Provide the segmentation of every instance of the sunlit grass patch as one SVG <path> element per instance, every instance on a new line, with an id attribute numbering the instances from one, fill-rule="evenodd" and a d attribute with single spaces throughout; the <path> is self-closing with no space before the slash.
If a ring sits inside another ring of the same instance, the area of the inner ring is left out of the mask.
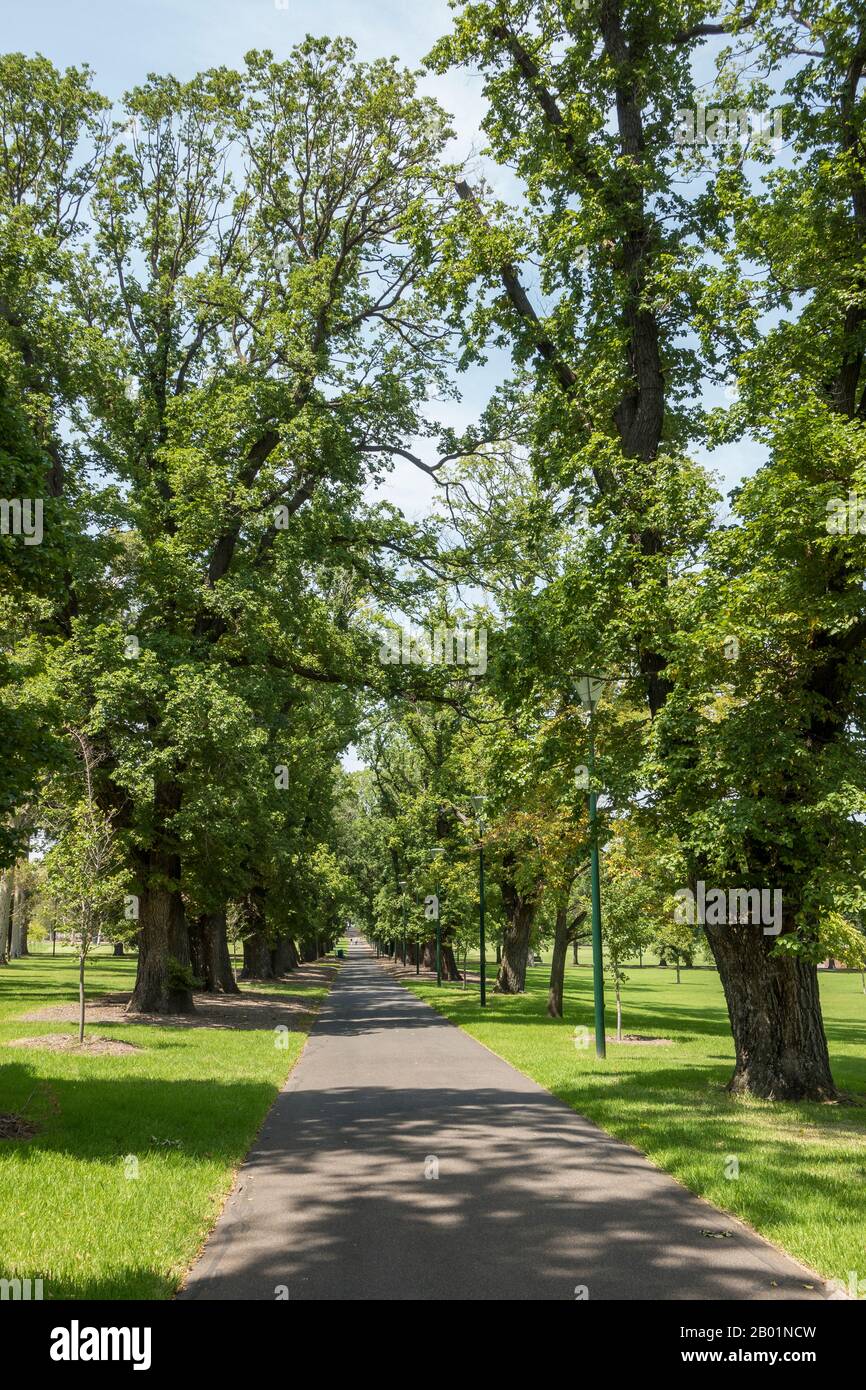
<path id="1" fill-rule="evenodd" d="M 0 973 L 0 1112 L 21 1113 L 38 1127 L 32 1138 L 0 1142 L 0 1277 L 42 1278 L 45 1298 L 166 1298 L 172 1295 L 215 1220 L 241 1163 L 272 1101 L 301 1052 L 308 1032 L 297 1024 L 276 1038 L 274 1029 L 99 1023 L 93 1031 L 136 1044 L 142 1051 L 115 1056 L 6 1047 L 13 1038 L 75 1030 L 72 1024 L 20 1022 L 21 1015 L 45 1005 L 71 1002 L 76 996 L 76 963 L 69 955 L 41 956 L 14 962 Z M 132 989 L 135 959 L 95 955 L 88 970 L 88 996 Z M 311 1017 L 329 987 L 324 970 L 320 984 L 257 986 L 260 992 L 301 996 Z"/>
<path id="2" fill-rule="evenodd" d="M 630 967 L 625 999 L 624 1029 L 671 1039 L 671 1047 L 609 1044 L 606 1061 L 597 1060 L 594 1049 L 591 969 L 586 965 L 566 971 L 565 1020 L 550 1020 L 546 1014 L 549 966 L 529 968 L 526 994 L 506 997 L 492 992 L 496 969 L 489 963 L 488 1008 L 481 1010 L 477 990 L 408 977 L 403 982 L 485 1045 L 612 1134 L 632 1144 L 691 1189 L 733 1213 L 822 1274 L 847 1283 L 850 1270 L 866 1278 L 866 999 L 858 974 L 821 972 L 821 994 L 836 1084 L 860 1104 L 784 1104 L 732 1098 L 724 1089 L 733 1069 L 734 1052 L 722 990 L 716 973 L 708 969 L 684 971 L 679 986 L 671 969 Z M 614 1032 L 613 1010 L 607 1007 L 607 1033 Z"/>

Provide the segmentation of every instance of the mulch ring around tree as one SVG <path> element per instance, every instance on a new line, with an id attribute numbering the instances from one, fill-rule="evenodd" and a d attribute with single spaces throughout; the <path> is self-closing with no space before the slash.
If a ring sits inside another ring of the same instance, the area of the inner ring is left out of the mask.
<path id="1" fill-rule="evenodd" d="M 0 1112 L 0 1140 L 19 1140 L 32 1138 L 38 1131 L 40 1126 L 32 1122 L 24 1119 L 19 1115 L 7 1112 Z"/>
<path id="2" fill-rule="evenodd" d="M 320 1000 L 289 993 L 267 993 L 267 982 L 262 981 L 261 990 L 230 994 L 193 993 L 195 1011 L 190 1014 L 169 1015 L 125 1012 L 131 993 L 112 993 L 86 1002 L 85 1024 L 151 1025 L 160 1027 L 237 1029 L 254 1031 L 269 1030 L 281 1025 L 291 1031 L 306 1031 Z M 78 1003 L 44 1006 L 20 1016 L 22 1021 L 39 1022 L 78 1022 Z M 336 973 L 336 966 L 298 968 L 281 983 L 285 986 L 294 983 L 321 986 L 331 981 Z M 28 1045 L 35 1045 L 42 1040 L 28 1040 Z"/>
<path id="3" fill-rule="evenodd" d="M 606 1042 L 613 1044 L 637 1044 L 661 1046 L 672 1045 L 672 1039 L 652 1036 L 624 1033 L 620 1039 L 615 1036 L 607 1035 Z"/>
<path id="4" fill-rule="evenodd" d="M 75 1052 L 85 1052 L 90 1055 L 124 1055 L 130 1053 L 143 1051 L 143 1049 L 133 1044 L 95 1035 L 85 1035 L 83 1044 L 79 1043 L 77 1034 L 49 1034 L 40 1035 L 10 1040 L 7 1045 L 13 1047 L 25 1047 L 54 1052 L 70 1051 Z"/>

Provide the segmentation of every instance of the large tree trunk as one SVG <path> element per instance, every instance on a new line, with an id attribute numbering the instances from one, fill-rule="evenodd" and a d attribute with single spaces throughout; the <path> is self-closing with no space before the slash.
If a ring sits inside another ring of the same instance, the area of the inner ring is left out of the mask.
<path id="1" fill-rule="evenodd" d="M 205 975 L 206 969 L 205 962 L 202 917 L 188 921 L 188 934 L 191 966 L 194 977 L 199 981 L 201 989 L 206 989 Z"/>
<path id="2" fill-rule="evenodd" d="M 194 1011 L 192 990 L 188 980 L 191 973 L 189 938 L 184 908 L 180 892 L 181 864 L 178 853 L 158 840 L 155 848 L 142 852 L 139 858 L 140 879 L 144 887 L 139 899 L 139 945 L 136 984 L 126 1012 L 134 1013 L 186 1014 Z M 159 782 L 155 787 L 153 803 L 155 830 L 159 836 L 181 807 L 181 790 L 176 782 Z"/>
<path id="3" fill-rule="evenodd" d="M 118 941 L 114 943 L 113 952 L 113 956 L 118 957 L 124 957 L 124 947 L 122 941 Z"/>
<path id="4" fill-rule="evenodd" d="M 452 945 L 447 941 L 441 943 L 440 952 L 440 966 L 443 979 L 449 981 L 457 981 L 461 979 L 461 975 Z M 434 970 L 435 968 L 435 945 L 434 947 Z"/>
<path id="5" fill-rule="evenodd" d="M 11 946 L 11 925 L 14 871 L 11 867 L 0 874 L 0 966 L 8 963 Z"/>
<path id="6" fill-rule="evenodd" d="M 820 1004 L 817 968 L 793 955 L 772 953 L 777 937 L 765 937 L 758 925 L 727 925 L 705 927 L 726 997 L 734 1039 L 736 1062 L 729 1090 L 772 1100 L 833 1099 L 837 1093 L 832 1078 Z"/>
<path id="7" fill-rule="evenodd" d="M 241 979 L 271 980 L 275 978 L 271 953 L 271 946 L 268 936 L 265 908 L 266 894 L 263 888 L 258 887 L 251 890 L 246 899 L 244 906 L 247 928 L 243 941 L 243 968 L 241 974 Z"/>
<path id="8" fill-rule="evenodd" d="M 549 987 L 547 1014 L 553 1018 L 563 1018 L 563 1008 L 564 975 L 568 943 L 567 900 L 557 906 L 555 925 L 555 931 Z"/>
<path id="9" fill-rule="evenodd" d="M 13 892 L 11 941 L 9 954 L 11 959 L 18 959 L 27 955 L 27 928 L 26 915 L 28 910 L 27 893 L 24 885 L 20 880 L 20 876 L 16 875 Z"/>
<path id="10" fill-rule="evenodd" d="M 280 976 L 287 974 L 296 969 L 300 962 L 295 943 L 289 935 L 282 935 L 277 938 L 276 945 L 272 952 L 272 965 L 275 975 Z"/>
<path id="11" fill-rule="evenodd" d="M 499 992 L 512 994 L 524 992 L 530 937 L 538 901 L 537 895 L 526 897 L 519 891 L 510 876 L 506 874 L 501 883 L 502 895 L 506 918 L 502 944 L 502 957 L 497 976 L 496 988 Z"/>
<path id="12" fill-rule="evenodd" d="M 194 1011 L 191 988 L 182 980 L 182 972 L 191 966 L 189 941 L 183 904 L 178 890 L 161 885 L 147 886 L 139 899 L 139 950 L 136 984 L 126 1012 L 133 1013 L 185 1014 Z M 178 879 L 178 863 L 162 861 L 163 870 L 175 870 L 163 876 Z M 152 872 L 157 874 L 157 856 L 152 856 L 150 867 Z"/>
<path id="13" fill-rule="evenodd" d="M 203 920 L 202 929 L 206 967 L 205 977 L 208 989 L 214 992 L 226 994 L 238 994 L 239 989 L 234 973 L 229 949 L 227 933 L 227 910 L 223 908 L 213 913 L 207 914 Z"/>
<path id="14" fill-rule="evenodd" d="M 503 934 L 502 960 L 497 974 L 496 989 L 502 993 L 517 994 L 525 991 L 526 975 L 530 937 L 535 911 L 535 904 L 523 904 L 522 909 L 507 921 Z"/>
<path id="15" fill-rule="evenodd" d="M 200 980 L 205 991 L 219 993 L 238 993 L 239 989 L 235 979 L 228 947 L 226 912 L 224 908 L 213 912 L 202 914 L 195 922 L 190 924 L 190 947 L 194 975 Z"/>
<path id="16" fill-rule="evenodd" d="M 451 982 L 459 981 L 461 977 L 453 949 L 447 940 L 442 939 L 440 943 L 440 965 L 442 979 Z M 435 936 L 424 943 L 422 953 L 422 966 L 435 973 L 436 967 L 436 947 Z"/>
<path id="17" fill-rule="evenodd" d="M 241 973 L 241 979 L 271 980 L 275 978 L 271 958 L 271 952 L 266 933 L 260 930 L 256 930 L 243 939 L 243 967 Z"/>

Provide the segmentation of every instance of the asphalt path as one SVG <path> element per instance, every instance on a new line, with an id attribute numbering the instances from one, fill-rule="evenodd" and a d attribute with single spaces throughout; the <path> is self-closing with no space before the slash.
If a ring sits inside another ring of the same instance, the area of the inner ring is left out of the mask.
<path id="1" fill-rule="evenodd" d="M 299 1062 L 273 1106 L 207 1245 L 178 1297 L 199 1300 L 600 1300 L 813 1299 L 828 1297 L 822 1281 L 729 1216 L 689 1193 L 630 1147 L 613 1139 L 447 1021 L 390 976 L 367 947 L 354 940 Z"/>

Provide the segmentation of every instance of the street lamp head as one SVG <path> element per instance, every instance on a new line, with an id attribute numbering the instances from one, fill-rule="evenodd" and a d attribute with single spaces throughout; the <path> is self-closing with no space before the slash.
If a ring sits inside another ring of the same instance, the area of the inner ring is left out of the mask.
<path id="1" fill-rule="evenodd" d="M 607 683 L 605 679 L 597 676 L 581 676 L 576 683 L 576 691 L 581 704 L 591 711 L 597 703 Z"/>
<path id="2" fill-rule="evenodd" d="M 470 797 L 473 809 L 478 817 L 481 815 L 486 798 L 484 795 L 477 794 Z"/>
<path id="3" fill-rule="evenodd" d="M 398 880 L 398 885 L 404 894 L 408 886 L 407 880 L 403 879 Z"/>
<path id="4" fill-rule="evenodd" d="M 440 846 L 429 847 L 428 853 L 432 856 L 439 856 L 444 854 L 444 848 Z"/>

